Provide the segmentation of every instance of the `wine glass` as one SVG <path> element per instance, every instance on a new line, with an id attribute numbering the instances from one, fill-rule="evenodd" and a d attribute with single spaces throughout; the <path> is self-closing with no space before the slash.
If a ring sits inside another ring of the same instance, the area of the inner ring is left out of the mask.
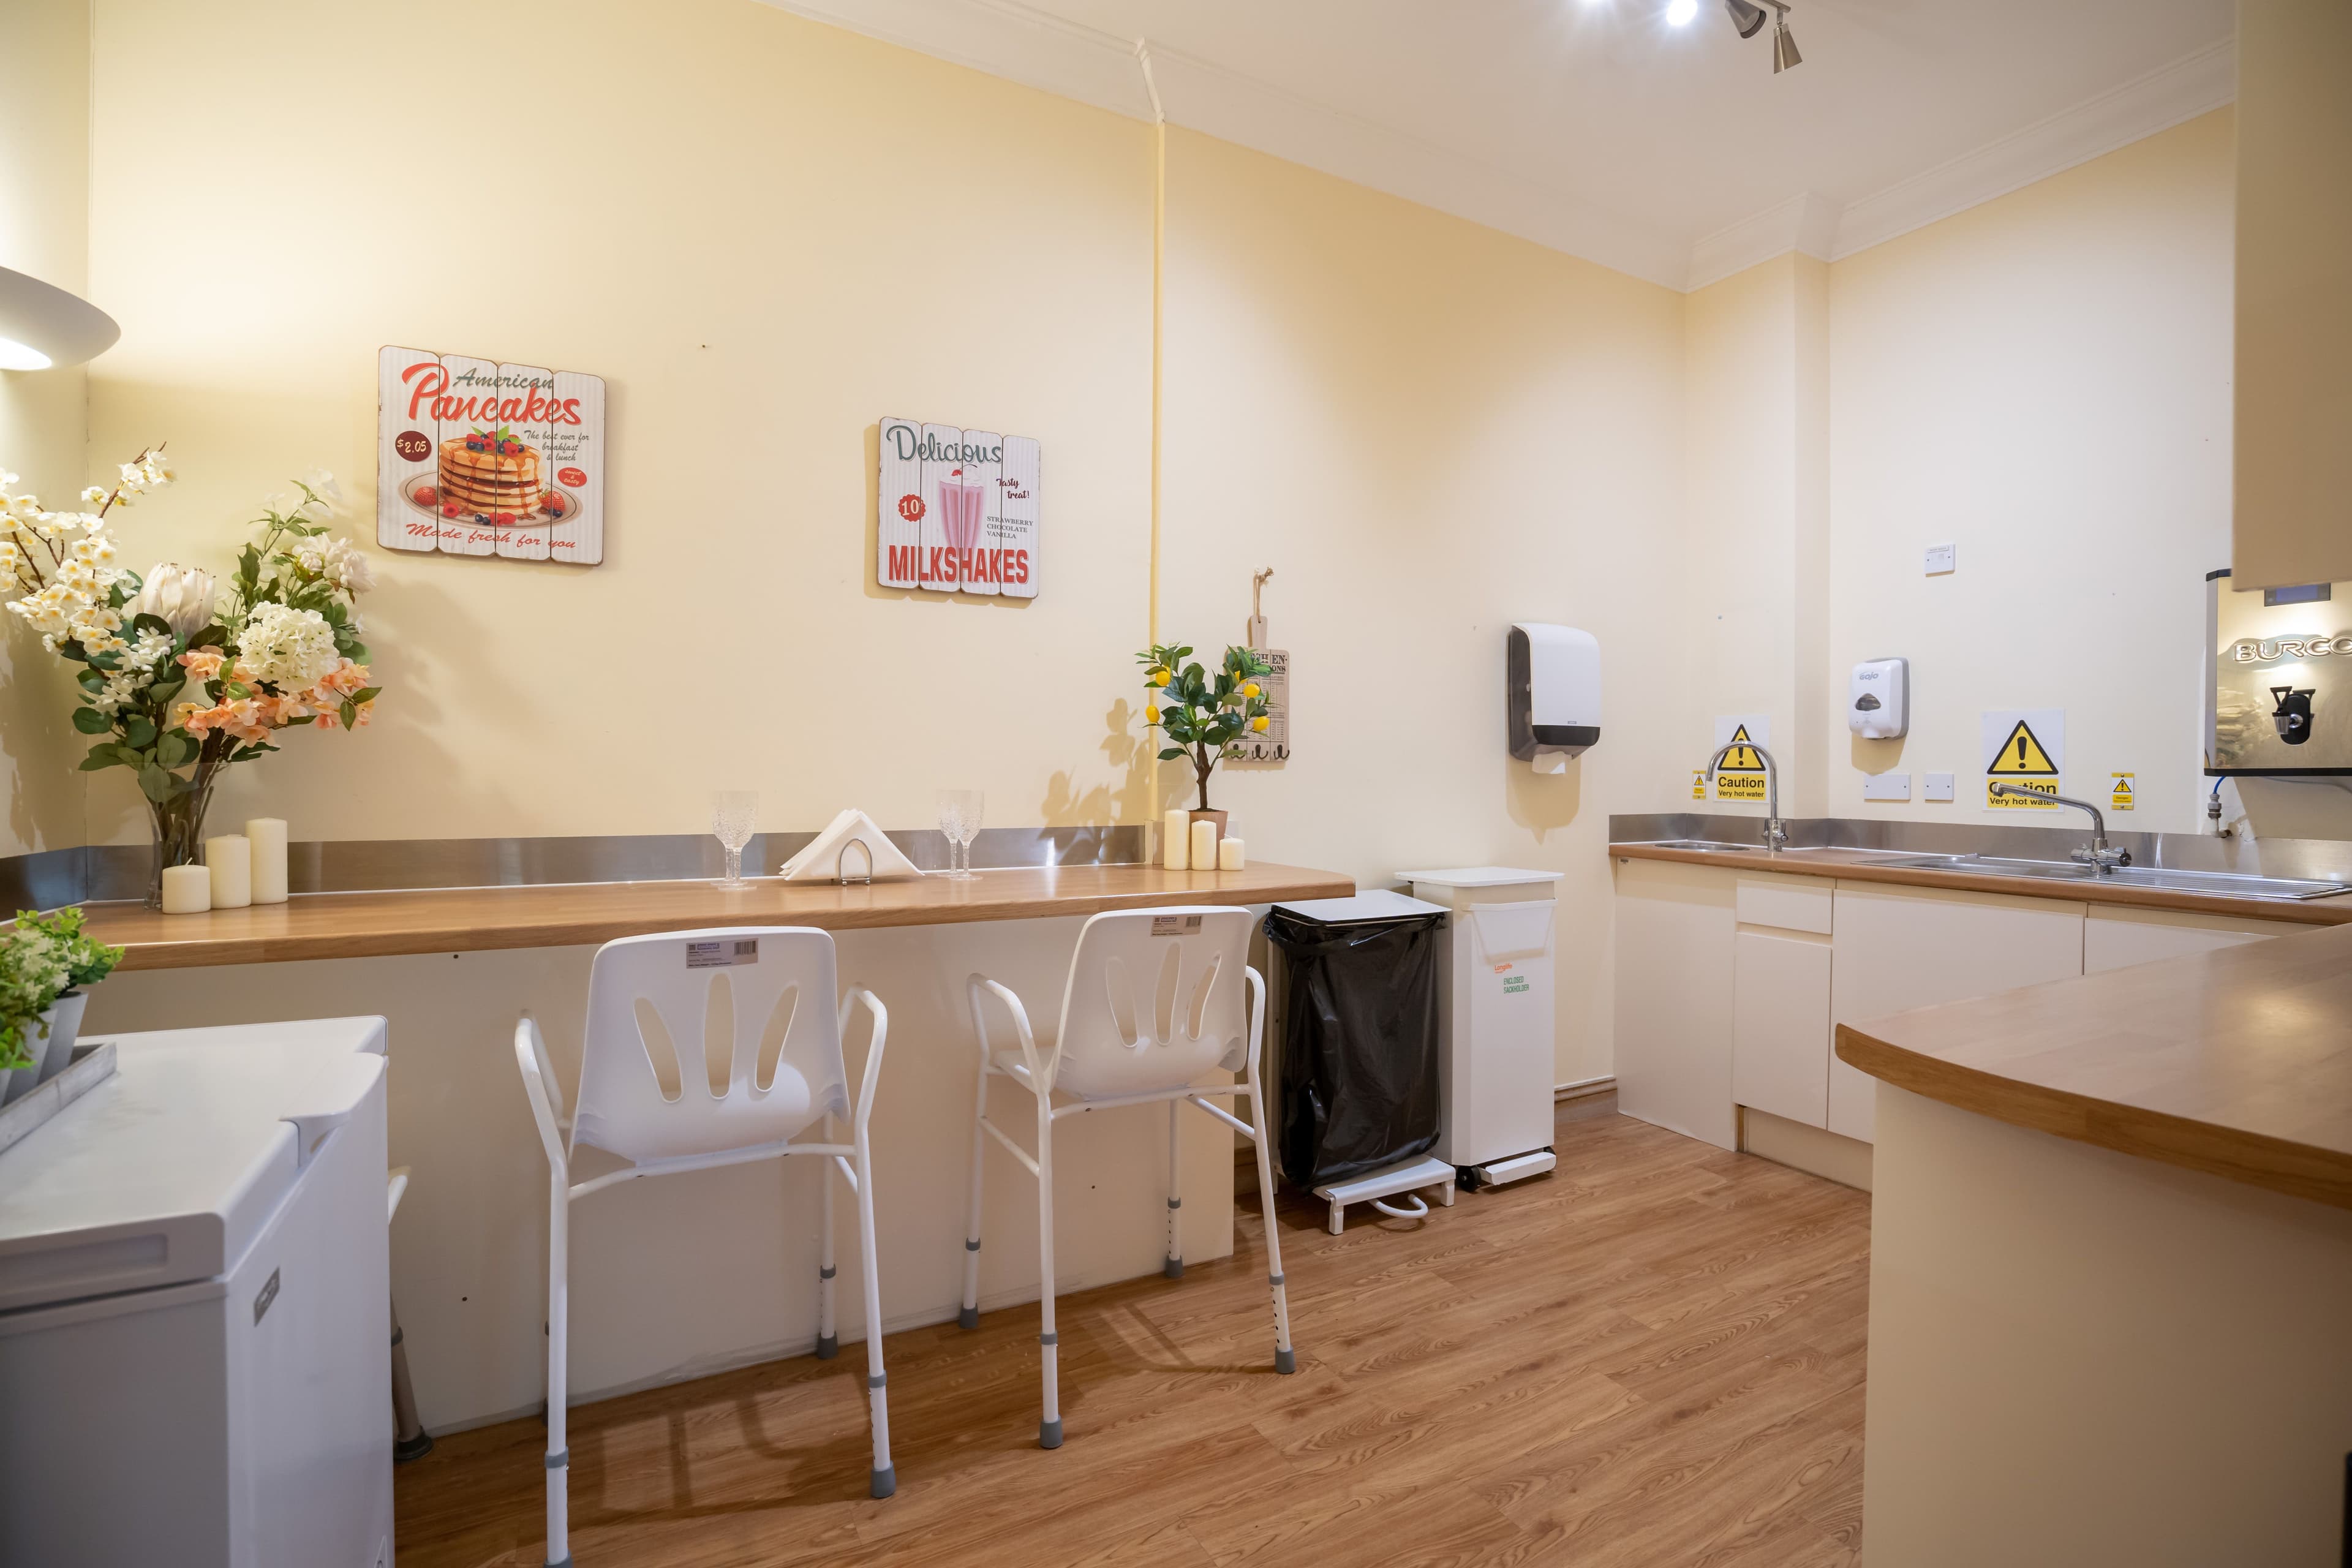
<path id="1" fill-rule="evenodd" d="M 969 865 L 969 847 L 981 829 L 984 806 L 983 793 L 976 789 L 940 790 L 938 796 L 940 829 L 950 843 L 950 879 L 963 880 L 974 878 Z"/>
<path id="2" fill-rule="evenodd" d="M 754 833 L 758 797 L 754 791 L 721 791 L 714 793 L 711 816 L 711 829 L 725 851 L 725 876 L 714 885 L 730 889 L 750 886 L 741 874 L 741 855 Z"/>

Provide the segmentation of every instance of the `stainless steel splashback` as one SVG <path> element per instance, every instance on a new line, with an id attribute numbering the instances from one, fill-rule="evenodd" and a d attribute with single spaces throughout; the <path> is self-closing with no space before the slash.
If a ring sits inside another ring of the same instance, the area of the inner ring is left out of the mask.
<path id="1" fill-rule="evenodd" d="M 289 890 L 300 893 L 680 879 L 721 875 L 722 856 L 715 837 L 706 835 L 302 842 L 289 846 Z M 48 851 L 0 859 L 0 919 L 13 910 L 145 897 L 152 855 L 147 845 L 111 845 Z M 1148 859 L 1149 832 L 1140 826 L 983 828 L 972 844 L 972 864 L 982 868 L 1076 864 L 1137 864 Z M 757 835 L 748 845 L 743 862 L 751 875 L 771 875 L 816 837 L 813 832 Z M 887 836 L 920 869 L 943 870 L 949 867 L 948 840 L 936 829 L 889 830 Z"/>

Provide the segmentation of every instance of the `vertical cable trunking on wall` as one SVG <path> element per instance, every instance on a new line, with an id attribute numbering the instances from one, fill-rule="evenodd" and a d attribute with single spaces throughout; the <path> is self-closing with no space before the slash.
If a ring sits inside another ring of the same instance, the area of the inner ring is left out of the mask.
<path id="1" fill-rule="evenodd" d="M 1162 331 L 1165 235 L 1166 120 L 1151 68 L 1147 39 L 1137 38 L 1135 51 L 1152 110 L 1155 130 L 1154 171 L 1151 374 L 1148 646 L 1159 645 L 1161 476 Z M 1159 817 L 1158 769 L 1153 769 L 1150 817 Z"/>

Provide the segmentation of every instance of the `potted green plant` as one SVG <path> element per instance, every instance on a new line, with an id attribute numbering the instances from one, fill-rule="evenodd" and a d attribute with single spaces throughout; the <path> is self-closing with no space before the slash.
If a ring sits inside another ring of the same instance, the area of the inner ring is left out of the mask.
<path id="1" fill-rule="evenodd" d="M 121 960 L 123 949 L 103 943 L 85 932 L 83 910 L 73 906 L 47 916 L 22 910 L 0 939 L 0 1069 L 6 1069 L 5 1100 L 14 1100 L 68 1067 L 88 1000 L 88 988 L 106 977 Z"/>
<path id="2" fill-rule="evenodd" d="M 1224 835 L 1226 813 L 1210 807 L 1208 784 L 1216 763 L 1236 753 L 1235 742 L 1245 733 L 1266 731 L 1271 721 L 1259 679 L 1271 674 L 1271 666 L 1243 647 L 1228 646 L 1213 673 L 1191 658 L 1194 649 L 1185 645 L 1156 645 L 1137 655 L 1145 670 L 1147 728 L 1158 728 L 1169 743 L 1157 753 L 1161 762 L 1185 758 L 1194 770 L 1199 803 L 1190 816 L 1214 822 L 1220 838 Z"/>

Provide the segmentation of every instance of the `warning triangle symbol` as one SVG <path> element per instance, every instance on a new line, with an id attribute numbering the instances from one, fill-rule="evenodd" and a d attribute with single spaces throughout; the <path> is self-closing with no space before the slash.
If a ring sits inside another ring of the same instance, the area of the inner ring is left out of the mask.
<path id="1" fill-rule="evenodd" d="M 2026 722 L 2021 720 L 2017 722 L 1994 760 L 1986 769 L 1987 774 L 1998 776 L 2057 776 L 2059 771 Z"/>
<path id="2" fill-rule="evenodd" d="M 2131 780 L 2126 777 L 2119 777 L 2115 781 L 2112 793 L 2117 796 L 2127 796 L 2134 793 Z"/>
<path id="3" fill-rule="evenodd" d="M 1764 765 L 1744 726 L 1737 727 L 1718 768 L 1718 772 L 1762 771 Z"/>

